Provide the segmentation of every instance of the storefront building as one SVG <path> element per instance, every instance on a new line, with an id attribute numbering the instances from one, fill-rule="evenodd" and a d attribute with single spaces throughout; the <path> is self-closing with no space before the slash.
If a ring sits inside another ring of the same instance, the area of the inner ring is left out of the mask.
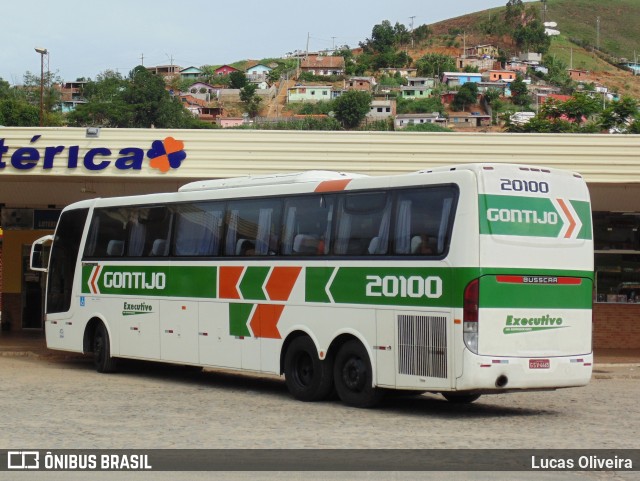
<path id="1" fill-rule="evenodd" d="M 595 348 L 640 348 L 640 136 L 444 133 L 362 132 L 231 131 L 45 128 L 0 128 L 0 307 L 2 330 L 42 329 L 42 277 L 28 269 L 29 248 L 33 240 L 52 231 L 62 208 L 73 202 L 90 198 L 176 191 L 181 185 L 195 180 L 310 170 L 337 170 L 372 175 L 400 174 L 437 166 L 482 162 L 517 163 L 579 171 L 588 183 L 592 199 L 595 247 L 594 344 Z"/>

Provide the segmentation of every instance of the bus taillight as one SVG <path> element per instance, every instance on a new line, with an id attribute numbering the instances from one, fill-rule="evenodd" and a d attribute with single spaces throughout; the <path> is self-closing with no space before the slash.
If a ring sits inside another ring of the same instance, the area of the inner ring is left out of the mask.
<path id="1" fill-rule="evenodd" d="M 466 286 L 464 293 L 463 310 L 463 336 L 465 344 L 470 351 L 477 353 L 478 351 L 478 329 L 479 307 L 479 279 L 475 279 Z"/>

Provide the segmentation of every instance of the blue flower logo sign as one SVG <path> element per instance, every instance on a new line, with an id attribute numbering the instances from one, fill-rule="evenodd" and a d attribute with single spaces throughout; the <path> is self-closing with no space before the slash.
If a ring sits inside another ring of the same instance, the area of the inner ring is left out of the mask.
<path id="1" fill-rule="evenodd" d="M 171 169 L 175 169 L 179 168 L 182 162 L 186 157 L 186 152 L 184 152 L 184 145 L 183 141 L 177 140 L 172 137 L 166 137 L 163 141 L 159 140 L 154 141 L 147 155 L 150 159 L 150 166 L 155 169 L 157 169 L 164 173 L 168 172 Z"/>

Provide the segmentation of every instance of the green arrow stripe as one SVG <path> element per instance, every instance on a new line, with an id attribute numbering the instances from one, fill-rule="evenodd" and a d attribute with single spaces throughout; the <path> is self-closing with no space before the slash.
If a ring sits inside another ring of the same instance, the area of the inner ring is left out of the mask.
<path id="1" fill-rule="evenodd" d="M 270 271 L 270 267 L 255 266 L 247 267 L 247 268 L 239 285 L 239 289 L 244 299 L 257 300 L 267 300 L 266 296 L 262 288 Z"/>
<path id="2" fill-rule="evenodd" d="M 239 336 L 250 337 L 251 335 L 247 324 L 254 306 L 254 304 L 234 303 L 229 303 L 229 327 L 230 335 L 235 336 Z"/>

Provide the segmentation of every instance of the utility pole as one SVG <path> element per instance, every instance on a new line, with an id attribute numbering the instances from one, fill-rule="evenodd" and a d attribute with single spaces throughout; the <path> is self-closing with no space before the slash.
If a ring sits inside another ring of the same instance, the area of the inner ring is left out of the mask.
<path id="1" fill-rule="evenodd" d="M 411 39 L 411 44 L 412 50 L 414 47 L 414 43 L 413 30 L 414 20 L 416 16 L 415 15 L 409 17 L 411 21 L 410 27 Z"/>
<path id="2" fill-rule="evenodd" d="M 600 16 L 597 16 L 596 24 L 597 30 L 596 49 L 599 50 L 600 50 Z"/>
<path id="3" fill-rule="evenodd" d="M 142 53 L 140 58 L 141 60 L 141 65 L 144 66 L 144 54 Z"/>

